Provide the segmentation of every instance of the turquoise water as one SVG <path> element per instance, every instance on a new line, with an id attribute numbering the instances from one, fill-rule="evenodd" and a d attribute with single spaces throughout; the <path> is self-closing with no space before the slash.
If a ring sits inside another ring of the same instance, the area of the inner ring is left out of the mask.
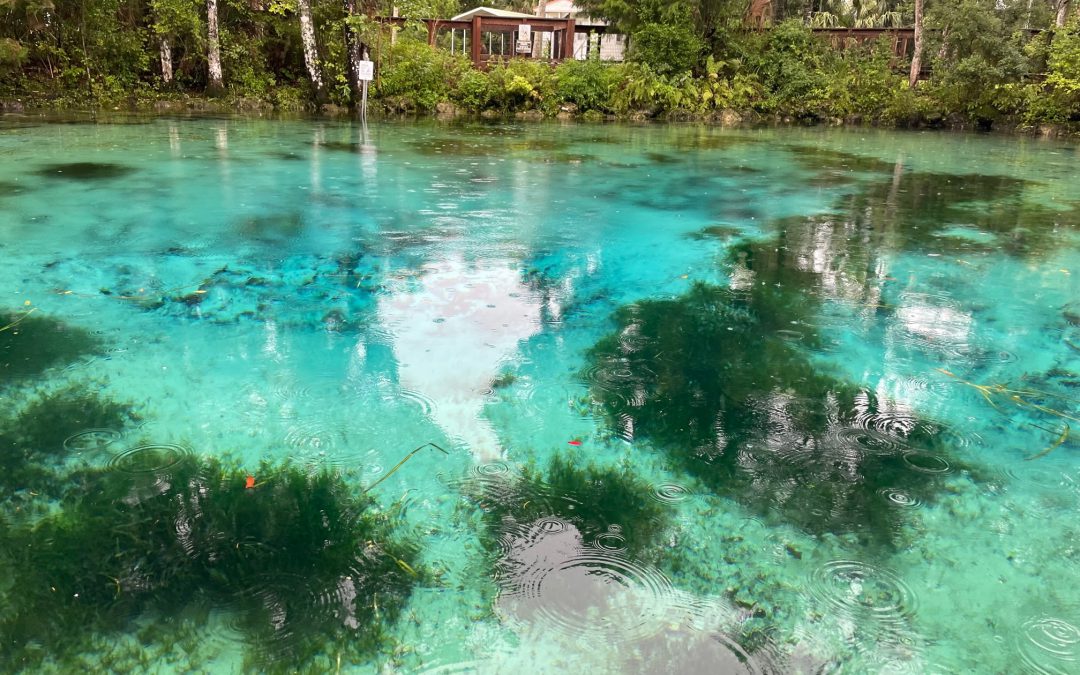
<path id="1" fill-rule="evenodd" d="M 689 126 L 372 124 L 244 119 L 119 118 L 105 124 L 0 119 L 0 392 L 0 661 L 25 671 L 111 668 L 142 671 L 481 672 L 1077 672 L 1080 668 L 1080 220 L 1076 145 L 1027 139 L 857 130 L 722 130 Z"/>

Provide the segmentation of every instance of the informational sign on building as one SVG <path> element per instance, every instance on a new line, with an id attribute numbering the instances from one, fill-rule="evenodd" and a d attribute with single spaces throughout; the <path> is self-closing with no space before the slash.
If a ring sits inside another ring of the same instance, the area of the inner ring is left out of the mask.
<path id="1" fill-rule="evenodd" d="M 357 62 L 357 76 L 360 81 L 369 81 L 373 80 L 374 68 L 373 62 L 369 60 L 362 60 Z"/>
<path id="2" fill-rule="evenodd" d="M 521 54 L 530 54 L 532 50 L 531 25 L 523 24 L 518 27 L 518 30 L 516 46 L 516 53 Z"/>

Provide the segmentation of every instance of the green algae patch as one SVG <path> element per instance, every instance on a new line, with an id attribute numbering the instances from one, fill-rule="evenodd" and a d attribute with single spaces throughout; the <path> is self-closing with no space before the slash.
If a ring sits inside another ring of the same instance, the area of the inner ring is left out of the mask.
<path id="1" fill-rule="evenodd" d="M 0 198 L 17 196 L 27 191 L 27 187 L 20 183 L 12 181 L 0 180 Z"/>
<path id="2" fill-rule="evenodd" d="M 1080 229 L 1080 205 L 1073 203 L 1056 204 L 1052 207 L 1038 201 L 1032 194 L 1035 183 L 1009 176 L 905 171 L 900 168 L 891 178 L 866 184 L 854 193 L 838 198 L 829 213 L 808 218 L 796 217 L 780 220 L 775 227 L 797 238 L 800 231 L 811 235 L 830 227 L 844 234 L 848 249 L 859 249 L 862 259 L 897 250 L 954 254 L 1002 251 L 1014 256 L 1043 255 L 1059 250 L 1067 232 Z"/>
<path id="3" fill-rule="evenodd" d="M 944 475 L 960 469 L 941 455 L 941 428 L 884 404 L 869 392 L 830 374 L 812 362 L 805 348 L 817 346 L 821 339 L 811 327 L 820 303 L 808 291 L 818 276 L 789 263 L 771 242 L 736 246 L 732 255 L 738 266 L 754 275 L 736 290 L 697 283 L 687 294 L 674 299 L 646 300 L 619 309 L 614 318 L 617 329 L 589 351 L 591 394 L 614 430 L 631 423 L 636 438 L 648 438 L 681 468 L 717 494 L 733 498 L 745 506 L 792 523 L 812 533 L 852 533 L 868 544 L 895 542 L 902 522 L 890 494 L 904 494 L 927 502 L 941 488 Z"/>
<path id="4" fill-rule="evenodd" d="M 825 175 L 840 176 L 844 174 L 849 174 L 853 176 L 869 173 L 892 173 L 894 169 L 894 164 L 877 158 L 813 146 L 790 144 L 783 147 L 792 155 L 796 162 L 806 168 Z"/>
<path id="5" fill-rule="evenodd" d="M 32 311 L 25 312 L 0 312 L 0 386 L 22 378 L 39 375 L 51 367 L 70 363 L 83 356 L 99 351 L 102 345 L 98 338 L 86 330 L 69 325 L 60 320 Z"/>
<path id="6" fill-rule="evenodd" d="M 90 429 L 102 429 L 119 430 L 139 420 L 129 404 L 119 402 L 97 394 L 84 386 L 71 386 L 45 395 L 30 402 L 20 413 L 12 425 L 11 433 L 25 448 L 42 455 L 57 455 L 65 452 L 65 442 L 80 432 Z"/>
<path id="7" fill-rule="evenodd" d="M 107 470 L 90 470 L 71 475 L 72 488 L 56 513 L 27 526 L 4 526 L 0 533 L 0 563 L 10 581 L 0 613 L 0 659 L 10 665 L 32 669 L 43 657 L 35 644 L 48 644 L 51 658 L 73 657 L 103 635 L 132 629 L 139 616 L 175 617 L 184 612 L 213 610 L 226 616 L 245 642 L 245 667 L 266 671 L 290 672 L 309 666 L 318 655 L 340 651 L 346 663 L 357 663 L 382 648 L 387 623 L 395 621 L 415 584 L 425 580 L 425 571 L 416 562 L 416 548 L 395 537 L 395 518 L 330 471 L 312 473 L 290 466 L 263 464 L 250 474 L 214 460 L 148 446 L 125 454 Z"/>
<path id="8" fill-rule="evenodd" d="M 73 162 L 71 163 L 60 163 L 47 165 L 34 172 L 37 176 L 49 179 L 79 182 L 92 182 L 123 178 L 135 172 L 135 168 L 113 163 L 87 162 Z"/>
<path id="9" fill-rule="evenodd" d="M 555 455 L 544 468 L 530 463 L 516 476 L 506 475 L 484 482 L 472 496 L 484 508 L 484 522 L 489 535 L 485 543 L 491 553 L 501 550 L 500 541 L 538 526 L 543 532 L 546 522 L 569 523 L 575 527 L 585 545 L 606 549 L 617 548 L 639 558 L 655 558 L 653 550 L 660 535 L 668 525 L 670 513 L 665 506 L 652 498 L 653 488 L 625 468 L 601 467 L 575 456 Z"/>
<path id="10" fill-rule="evenodd" d="M 140 419 L 129 405 L 98 394 L 83 386 L 71 386 L 61 390 L 43 394 L 35 398 L 9 417 L 0 418 L 0 496 L 8 496 L 21 490 L 56 496 L 61 492 L 64 483 L 56 468 L 71 457 L 118 437 L 121 430 Z"/>

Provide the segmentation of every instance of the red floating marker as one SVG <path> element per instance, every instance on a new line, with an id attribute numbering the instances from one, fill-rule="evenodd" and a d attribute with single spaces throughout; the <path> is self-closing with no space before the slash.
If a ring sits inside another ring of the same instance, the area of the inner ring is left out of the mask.
<path id="1" fill-rule="evenodd" d="M 581 446 L 582 442 L 579 440 L 571 440 L 567 443 L 573 446 Z"/>
<path id="2" fill-rule="evenodd" d="M 255 478 L 251 475 L 246 476 L 245 489 L 253 489 L 255 486 Z"/>

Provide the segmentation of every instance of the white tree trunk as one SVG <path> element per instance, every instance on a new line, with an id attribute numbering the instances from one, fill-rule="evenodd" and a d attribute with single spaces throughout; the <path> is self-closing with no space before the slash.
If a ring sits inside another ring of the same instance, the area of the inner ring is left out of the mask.
<path id="1" fill-rule="evenodd" d="M 305 61 L 309 76 L 316 92 L 317 98 L 321 98 L 324 87 L 318 57 L 314 27 L 311 12 L 311 5 L 310 0 L 298 0 L 298 7 L 300 16 L 301 34 L 303 45 Z"/>
<path id="2" fill-rule="evenodd" d="M 1056 20 L 1055 25 L 1059 28 L 1064 27 L 1068 17 L 1069 7 L 1070 3 L 1069 0 L 1058 0 Z"/>
<path id="3" fill-rule="evenodd" d="M 915 0 L 914 35 L 914 48 L 909 78 L 909 86 L 913 88 L 916 84 L 921 70 L 921 63 L 923 47 L 923 0 Z"/>
<path id="4" fill-rule="evenodd" d="M 167 84 L 172 83 L 174 75 L 171 48 L 171 44 L 167 36 L 161 35 L 159 44 L 162 75 L 163 81 Z"/>
<path id="5" fill-rule="evenodd" d="M 224 88 L 222 67 L 221 62 L 219 32 L 218 27 L 218 9 L 217 0 L 207 0 L 208 45 L 207 50 L 209 73 L 209 86 L 211 90 L 219 91 Z"/>

